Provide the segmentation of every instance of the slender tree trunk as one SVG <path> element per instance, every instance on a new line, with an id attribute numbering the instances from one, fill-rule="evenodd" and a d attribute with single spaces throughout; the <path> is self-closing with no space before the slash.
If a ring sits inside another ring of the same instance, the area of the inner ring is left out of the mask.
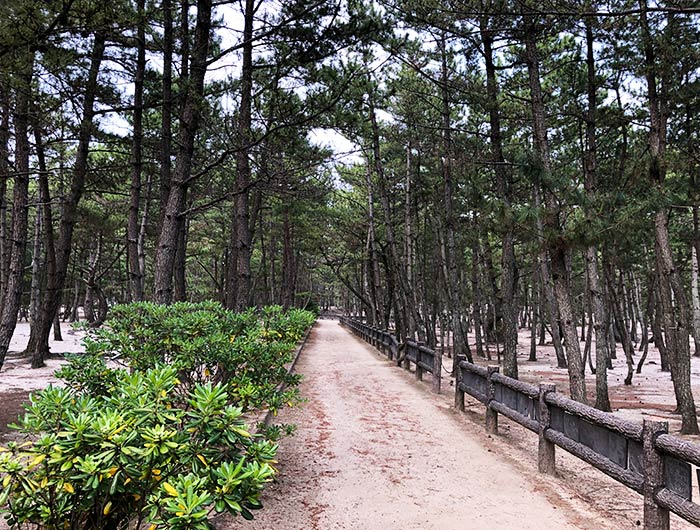
<path id="1" fill-rule="evenodd" d="M 35 215 L 33 247 L 32 249 L 31 273 L 29 319 L 30 326 L 34 326 L 38 316 L 40 303 L 41 289 L 42 253 L 43 224 L 42 217 L 41 208 L 37 207 Z"/>
<path id="2" fill-rule="evenodd" d="M 513 215 L 510 210 L 512 199 L 511 194 L 512 179 L 507 169 L 503 153 L 498 83 L 493 56 L 493 36 L 488 26 L 488 18 L 482 17 L 480 24 L 481 37 L 484 46 L 490 130 L 491 153 L 499 196 L 504 206 L 504 227 L 501 264 L 502 268 L 501 287 L 498 295 L 500 299 L 497 301 L 502 317 L 502 331 L 504 360 L 503 365 L 504 376 L 518 378 L 517 353 L 518 337 L 516 293 L 517 289 L 516 263 L 514 238 Z"/>
<path id="3" fill-rule="evenodd" d="M 145 0 L 137 0 L 137 56 L 134 85 L 133 136 L 131 158 L 132 169 L 131 175 L 130 199 L 127 226 L 127 258 L 129 266 L 129 279 L 131 299 L 136 302 L 144 300 L 144 293 L 143 276 L 139 261 L 139 213 L 141 201 L 142 176 L 143 120 L 143 107 L 144 77 L 146 64 L 145 51 Z"/>
<path id="4" fill-rule="evenodd" d="M 693 311 L 693 326 L 692 324 L 694 343 L 694 356 L 700 356 L 700 291 L 699 287 L 700 279 L 699 253 L 700 249 L 700 237 L 698 208 L 698 204 L 694 203 L 692 207 L 693 215 L 693 240 L 691 250 L 691 261 L 692 267 L 691 288 Z"/>
<path id="5" fill-rule="evenodd" d="M 10 122 L 11 106 L 10 102 L 11 96 L 9 81 L 5 75 L 0 74 L 0 305 L 2 305 L 4 294 L 6 290 L 9 264 L 9 250 L 7 228 L 7 203 L 6 199 L 7 185 L 11 172 L 8 163 L 10 159 L 9 140 L 10 142 Z"/>
<path id="6" fill-rule="evenodd" d="M 30 148 L 28 132 L 33 64 L 33 54 L 27 50 L 23 52 L 20 61 L 21 71 L 17 77 L 16 100 L 14 116 L 15 150 L 15 175 L 13 179 L 13 194 L 10 263 L 2 309 L 0 313 L 0 368 L 4 362 L 16 324 L 22 296 L 25 252 L 27 247 L 28 215 L 29 164 Z"/>
<path id="7" fill-rule="evenodd" d="M 54 317 L 60 305 L 61 293 L 65 283 L 71 256 L 74 226 L 77 220 L 79 203 L 84 193 L 85 183 L 89 168 L 89 150 L 94 128 L 95 102 L 98 85 L 98 77 L 105 50 L 105 35 L 98 31 L 94 37 L 90 66 L 83 99 L 83 112 L 80 124 L 78 143 L 69 190 L 63 201 L 58 239 L 55 246 L 56 264 L 54 269 L 47 263 L 47 287 L 42 302 L 42 309 L 37 324 L 37 339 L 30 352 L 32 356 L 32 368 L 44 366 L 44 358 L 49 352 L 48 340 Z"/>
<path id="8" fill-rule="evenodd" d="M 544 194 L 546 209 L 544 224 L 551 235 L 548 243 L 554 293 L 559 311 L 559 320 L 564 336 L 567 356 L 571 397 L 577 401 L 586 402 L 585 379 L 583 369 L 583 365 L 573 309 L 567 264 L 568 245 L 561 233 L 560 214 L 556 198 L 550 190 Z M 536 30 L 531 16 L 527 15 L 524 36 L 530 87 L 533 122 L 534 146 L 541 165 L 543 180 L 547 180 L 551 173 L 550 155 L 545 120 L 545 110 L 541 87 L 539 68 L 539 61 L 536 42 Z M 556 327 L 556 322 L 552 321 L 552 328 Z"/>
<path id="9" fill-rule="evenodd" d="M 238 148 L 236 152 L 236 174 L 234 204 L 230 245 L 234 259 L 230 261 L 229 282 L 232 289 L 227 295 L 227 307 L 239 310 L 244 309 L 249 303 L 251 284 L 251 272 L 250 263 L 252 248 L 252 239 L 250 225 L 249 193 L 251 182 L 250 152 L 252 140 L 251 129 L 252 125 L 253 75 L 253 41 L 254 17 L 256 8 L 254 0 L 245 0 L 243 41 L 242 52 L 243 56 L 240 81 L 241 93 L 238 121 Z"/>
<path id="10" fill-rule="evenodd" d="M 668 346 L 669 362 L 679 411 L 682 417 L 681 433 L 694 435 L 699 433 L 695 404 L 691 389 L 690 375 L 689 326 L 690 320 L 685 292 L 673 259 L 668 228 L 668 215 L 664 206 L 660 206 L 654 215 L 656 264 L 663 325 Z M 654 45 L 647 18 L 647 0 L 640 0 L 640 15 L 642 39 L 644 51 L 650 121 L 649 142 L 650 163 L 649 172 L 650 184 L 662 193 L 666 173 L 665 160 L 667 117 L 666 93 L 657 90 L 657 69 Z M 671 34 L 675 25 L 670 17 L 665 30 Z"/>
<path id="11" fill-rule="evenodd" d="M 596 390 L 595 407 L 604 411 L 611 411 L 609 396 L 607 374 L 608 359 L 607 352 L 607 333 L 605 307 L 598 269 L 597 248 L 591 244 L 586 248 L 586 273 L 588 293 L 593 311 L 593 324 L 595 333 L 596 377 Z M 584 158 L 585 189 L 589 204 L 594 204 L 596 198 L 597 174 L 596 116 L 597 104 L 597 85 L 595 75 L 595 66 L 593 24 L 595 20 L 591 17 L 586 17 L 585 22 L 586 31 L 587 67 L 587 99 L 588 107 L 586 117 L 586 138 Z M 588 221 L 592 223 L 595 219 L 595 213 L 588 209 L 586 213 Z"/>
<path id="12" fill-rule="evenodd" d="M 180 130 L 178 136 L 178 149 L 171 187 L 163 219 L 155 257 L 154 276 L 154 300 L 158 303 L 171 303 L 173 295 L 173 274 L 182 216 L 186 202 L 187 189 L 192 178 L 191 172 L 194 153 L 194 141 L 200 125 L 204 91 L 204 77 L 206 72 L 209 43 L 209 33 L 211 28 L 212 0 L 198 0 L 194 46 L 192 53 L 189 79 L 180 118 Z"/>

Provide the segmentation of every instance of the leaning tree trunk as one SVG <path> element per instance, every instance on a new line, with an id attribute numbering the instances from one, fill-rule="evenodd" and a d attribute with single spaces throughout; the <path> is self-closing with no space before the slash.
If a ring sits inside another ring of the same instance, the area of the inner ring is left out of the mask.
<path id="1" fill-rule="evenodd" d="M 30 151 L 28 128 L 33 66 L 33 55 L 27 50 L 20 59 L 22 70 L 18 77 L 16 93 L 16 106 L 14 114 L 15 149 L 15 175 L 13 179 L 13 195 L 10 262 L 9 271 L 7 276 L 2 309 L 0 313 L 0 368 L 4 362 L 16 324 L 23 289 L 24 261 L 27 244 L 28 216 L 29 163 Z"/>
<path id="2" fill-rule="evenodd" d="M 48 340 L 54 316 L 58 310 L 68 270 L 72 250 L 73 234 L 78 215 L 78 206 L 84 192 L 86 179 L 88 173 L 89 149 L 94 128 L 95 102 L 98 85 L 98 77 L 105 50 L 105 35 L 98 31 L 94 37 L 90 66 L 84 92 L 82 118 L 80 124 L 78 143 L 69 190 L 62 203 L 62 212 L 58 239 L 55 246 L 55 266 L 51 266 L 47 261 L 47 277 L 46 288 L 42 301 L 42 305 L 37 322 L 37 339 L 30 352 L 32 359 L 32 367 L 36 368 L 44 366 L 44 358 L 49 352 Z"/>
<path id="3" fill-rule="evenodd" d="M 544 202 L 547 210 L 544 214 L 544 225 L 550 234 L 548 248 L 551 265 L 553 288 L 559 311 L 559 321 L 564 337 L 567 356 L 571 398 L 585 403 L 586 397 L 584 370 L 573 307 L 567 266 L 568 244 L 562 234 L 559 208 L 555 194 L 548 190 L 544 194 Z M 536 42 L 536 29 L 531 16 L 527 14 L 524 35 L 530 88 L 535 150 L 539 160 L 544 181 L 551 173 L 551 165 L 539 68 L 539 60 Z M 556 321 L 552 321 L 552 329 L 557 325 Z"/>
<path id="4" fill-rule="evenodd" d="M 690 379 L 689 316 L 686 294 L 673 259 L 668 228 L 668 215 L 665 206 L 659 206 L 654 216 L 655 242 L 658 289 L 660 299 L 661 317 L 664 327 L 672 378 L 677 399 L 678 410 L 682 417 L 681 432 L 685 434 L 699 434 L 699 430 Z M 650 157 L 649 176 L 650 184 L 659 190 L 659 196 L 663 196 L 663 190 L 666 171 L 665 160 L 667 117 L 667 104 L 666 95 L 663 90 L 657 90 L 657 63 L 653 41 L 647 18 L 647 0 L 640 0 L 640 18 L 646 80 L 647 84 L 650 127 L 648 140 Z M 671 34 L 675 25 L 670 18 L 665 30 Z"/>

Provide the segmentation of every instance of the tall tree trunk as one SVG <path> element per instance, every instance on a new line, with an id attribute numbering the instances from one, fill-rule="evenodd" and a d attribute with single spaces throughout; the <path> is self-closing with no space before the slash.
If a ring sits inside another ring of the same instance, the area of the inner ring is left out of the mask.
<path id="1" fill-rule="evenodd" d="M 42 256 L 42 246 L 43 232 L 42 227 L 43 223 L 41 209 L 39 205 L 36 210 L 34 224 L 34 234 L 32 250 L 31 271 L 30 296 L 29 319 L 31 327 L 37 321 L 39 309 L 41 292 L 41 286 Z"/>
<path id="2" fill-rule="evenodd" d="M 162 87 L 163 100 L 161 110 L 160 168 L 160 187 L 159 226 L 162 222 L 170 193 L 171 180 L 172 128 L 173 99 L 172 88 L 172 74 L 174 38 L 173 33 L 173 16 L 171 0 L 162 0 L 163 20 L 163 64 Z"/>
<path id="3" fill-rule="evenodd" d="M 204 78 L 206 71 L 209 46 L 209 33 L 211 28 L 212 0 L 197 0 L 197 18 L 194 45 L 191 58 L 189 79 L 180 118 L 180 130 L 178 136 L 178 149 L 171 187 L 163 219 L 155 257 L 154 276 L 154 300 L 158 303 L 171 303 L 173 294 L 173 272 L 182 217 L 185 205 L 187 189 L 192 178 L 191 170 L 194 153 L 194 143 L 200 124 L 204 91 Z"/>
<path id="4" fill-rule="evenodd" d="M 13 194 L 10 263 L 2 309 L 0 313 L 0 368 L 4 362 L 17 321 L 23 288 L 24 260 L 27 243 L 28 215 L 29 164 L 30 150 L 28 131 L 33 65 L 33 54 L 28 51 L 22 51 L 22 56 L 19 60 L 21 71 L 17 77 L 14 119 L 15 147 L 15 175 L 13 179 Z"/>
<path id="5" fill-rule="evenodd" d="M 507 169 L 503 152 L 498 81 L 493 56 L 493 34 L 488 25 L 488 17 L 482 17 L 480 21 L 480 31 L 484 49 L 490 130 L 491 154 L 499 197 L 504 207 L 502 251 L 501 265 L 502 269 L 501 285 L 498 296 L 500 298 L 497 302 L 502 316 L 503 366 L 504 375 L 514 378 L 518 378 L 517 353 L 518 340 L 517 307 L 516 299 L 517 285 L 513 219 L 513 214 L 510 210 L 512 198 L 511 193 L 512 179 Z"/>
<path id="6" fill-rule="evenodd" d="M 668 228 L 668 216 L 665 206 L 660 206 L 654 215 L 656 267 L 663 322 L 672 377 L 676 395 L 678 410 L 682 417 L 681 433 L 694 435 L 699 433 L 695 404 L 691 389 L 690 374 L 689 329 L 690 320 L 685 292 L 673 259 Z M 665 152 L 666 148 L 667 108 L 666 95 L 663 90 L 657 90 L 657 64 L 653 41 L 647 17 L 647 0 L 640 0 L 640 21 L 645 64 L 650 122 L 650 129 L 648 138 L 650 158 L 649 174 L 650 184 L 662 193 L 666 171 Z M 671 34 L 675 25 L 672 17 L 667 24 L 666 31 Z"/>
<path id="7" fill-rule="evenodd" d="M 254 19 L 256 8 L 254 0 L 245 0 L 242 52 L 243 55 L 240 80 L 241 94 L 238 119 L 238 144 L 236 154 L 236 178 L 234 188 L 234 204 L 230 244 L 230 254 L 234 258 L 229 260 L 227 307 L 234 309 L 241 310 L 248 306 L 251 286 L 251 269 L 250 264 L 252 248 L 252 239 L 250 221 L 249 193 L 251 184 L 251 174 L 250 155 L 252 139 L 252 129 L 253 71 L 253 41 Z"/>
<path id="8" fill-rule="evenodd" d="M 78 214 L 78 206 L 84 192 L 89 165 L 89 149 L 94 128 L 95 102 L 98 85 L 98 77 L 105 50 L 105 35 L 98 31 L 94 36 L 89 72 L 84 91 L 82 115 L 80 125 L 78 143 L 69 191 L 63 199 L 58 239 L 55 246 L 56 264 L 54 269 L 47 263 L 47 284 L 37 325 L 37 339 L 31 351 L 33 369 L 44 365 L 44 357 L 49 353 L 48 340 L 54 317 L 60 305 L 61 293 L 66 280 L 72 249 L 73 233 Z"/>
<path id="9" fill-rule="evenodd" d="M 700 291 L 699 287 L 700 277 L 700 266 L 699 262 L 700 246 L 700 237 L 698 207 L 697 201 L 692 205 L 693 219 L 693 238 L 691 250 L 691 264 L 692 268 L 691 287 L 692 303 L 693 309 L 692 324 L 694 343 L 694 356 L 700 356 Z"/>
<path id="10" fill-rule="evenodd" d="M 459 296 L 460 288 L 458 270 L 456 242 L 456 222 L 454 210 L 454 203 L 455 187 L 452 168 L 453 151 L 452 144 L 451 104 L 449 87 L 450 82 L 448 69 L 446 37 L 443 33 L 439 42 L 441 57 L 441 81 L 442 147 L 441 167 L 443 182 L 444 219 L 446 247 L 445 258 L 445 266 L 447 270 L 445 276 L 447 296 L 453 334 L 453 359 L 455 363 L 458 355 L 467 355 L 469 362 L 473 361 L 467 345 L 467 334 L 463 326 L 462 317 L 463 307 Z"/>
<path id="11" fill-rule="evenodd" d="M 586 402 L 585 378 L 573 307 L 567 267 L 568 244 L 562 235 L 559 207 L 555 195 L 547 189 L 544 194 L 546 209 L 544 216 L 544 224 L 550 233 L 548 245 L 554 292 L 559 310 L 559 320 L 564 336 L 567 356 L 571 398 L 582 402 Z M 546 124 L 544 103 L 542 95 L 539 66 L 539 60 L 536 41 L 536 29 L 531 15 L 526 15 L 525 20 L 524 36 L 531 97 L 531 104 L 533 121 L 534 147 L 541 166 L 542 180 L 547 181 L 551 174 L 551 166 Z M 556 322 L 552 322 L 552 328 L 556 327 Z"/>
<path id="12" fill-rule="evenodd" d="M 134 302 L 142 301 L 144 297 L 143 273 L 139 260 L 139 214 L 141 199 L 142 180 L 143 116 L 144 77 L 146 64 L 145 51 L 145 0 L 137 0 L 137 57 L 134 81 L 133 135 L 131 157 L 131 176 L 130 199 L 127 226 L 127 257 L 129 268 L 130 297 Z"/>
<path id="13" fill-rule="evenodd" d="M 586 273 L 588 292 L 593 311 L 593 320 L 594 324 L 596 365 L 595 371 L 596 379 L 596 388 L 595 407 L 604 411 L 611 411 L 609 396 L 607 377 L 608 358 L 607 353 L 607 335 L 605 307 L 598 269 L 597 249 L 595 245 L 589 244 L 586 249 Z M 596 114 L 597 106 L 597 85 L 595 75 L 595 64 L 593 26 L 595 19 L 588 15 L 585 20 L 587 59 L 587 92 L 586 139 L 584 157 L 584 185 L 589 204 L 594 204 L 596 198 L 597 176 Z M 586 214 L 588 222 L 592 223 L 595 219 L 595 213 L 588 208 Z M 589 11 L 593 8 L 588 5 Z"/>
<path id="14" fill-rule="evenodd" d="M 10 157 L 9 144 L 10 138 L 11 90 L 9 85 L 9 81 L 5 75 L 0 74 L 0 305 L 2 305 L 4 294 L 6 290 L 9 262 L 9 243 L 7 231 L 7 203 L 6 199 L 7 185 L 10 174 L 10 168 L 8 164 Z"/>
<path id="15" fill-rule="evenodd" d="M 387 255 L 387 283 L 393 290 L 392 303 L 395 309 L 395 331 L 398 337 L 404 337 L 406 316 L 409 304 L 407 296 L 407 289 L 403 266 L 399 258 L 399 252 L 394 229 L 387 185 L 387 178 L 381 158 L 380 145 L 380 134 L 374 104 L 370 95 L 370 121 L 372 128 L 373 161 L 374 171 L 377 177 L 377 185 L 384 221 L 384 227 L 388 250 Z"/>

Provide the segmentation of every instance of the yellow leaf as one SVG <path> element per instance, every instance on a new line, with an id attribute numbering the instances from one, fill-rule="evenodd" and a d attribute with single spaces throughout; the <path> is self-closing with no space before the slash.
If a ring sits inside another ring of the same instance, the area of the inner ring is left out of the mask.
<path id="1" fill-rule="evenodd" d="M 113 477 L 118 470 L 118 467 L 114 466 L 108 470 L 108 475 L 109 477 Z"/>
<path id="2" fill-rule="evenodd" d="M 48 484 L 48 478 L 46 477 L 44 477 L 39 484 L 39 487 L 42 488 L 46 487 Z"/>
<path id="3" fill-rule="evenodd" d="M 103 515 L 107 515 L 110 513 L 112 505 L 112 502 L 110 501 L 104 506 L 103 511 Z"/>
<path id="4" fill-rule="evenodd" d="M 172 496 L 177 496 L 178 494 L 177 490 L 171 485 L 167 482 L 163 482 L 163 487 L 168 494 Z"/>
<path id="5" fill-rule="evenodd" d="M 157 526 L 155 524 L 151 524 L 149 528 L 147 529 L 150 530 L 156 530 Z"/>
<path id="6" fill-rule="evenodd" d="M 161 474 L 161 470 L 159 469 L 153 469 L 152 472 L 153 475 L 156 476 Z"/>
<path id="7" fill-rule="evenodd" d="M 208 465 L 205 459 L 202 455 L 198 454 L 195 456 L 202 462 L 204 466 L 208 466 Z"/>
<path id="8" fill-rule="evenodd" d="M 235 427 L 231 429 L 237 434 L 242 437 L 246 438 L 250 438 L 251 436 L 249 432 L 244 429 Z"/>
<path id="9" fill-rule="evenodd" d="M 166 390 L 162 390 L 160 394 L 162 398 L 167 396 L 167 394 Z"/>
<path id="10" fill-rule="evenodd" d="M 139 501 L 141 499 L 141 495 L 137 494 L 133 494 L 133 497 L 135 501 Z"/>
<path id="11" fill-rule="evenodd" d="M 3 479 L 3 484 L 2 482 L 3 487 L 7 487 L 10 483 L 11 481 L 11 477 L 8 475 L 6 475 Z"/>
<path id="12" fill-rule="evenodd" d="M 209 377 L 211 374 L 210 370 L 207 367 L 204 372 L 205 377 Z"/>
<path id="13" fill-rule="evenodd" d="M 73 492 L 74 494 L 75 490 L 71 483 L 65 482 L 63 485 L 63 489 L 67 492 L 72 494 Z"/>
<path id="14" fill-rule="evenodd" d="M 46 456 L 45 454 L 41 454 L 37 456 L 29 463 L 28 468 L 30 468 L 34 467 L 39 464 L 45 460 Z"/>

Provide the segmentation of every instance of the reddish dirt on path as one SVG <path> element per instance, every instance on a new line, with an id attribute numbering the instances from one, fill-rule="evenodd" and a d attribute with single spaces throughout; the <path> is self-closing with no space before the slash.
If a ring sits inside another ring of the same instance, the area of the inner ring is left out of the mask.
<path id="1" fill-rule="evenodd" d="M 347 332 L 336 321 L 318 321 L 301 356 L 297 369 L 305 377 L 300 389 L 307 403 L 285 412 L 279 420 L 298 425 L 296 436 L 282 440 L 279 453 L 280 477 L 263 494 L 264 507 L 253 522 L 231 521 L 229 527 L 257 530 L 320 530 L 343 529 L 372 530 L 414 529 L 428 530 L 561 529 L 598 529 L 635 527 L 636 520 L 625 526 L 590 508 L 582 499 L 563 489 L 561 479 L 546 479 L 527 465 L 518 464 L 518 455 L 502 456 L 509 444 L 489 438 L 481 428 L 450 407 L 450 386 L 441 397 L 429 393 L 426 386 L 379 356 L 376 351 Z"/>

